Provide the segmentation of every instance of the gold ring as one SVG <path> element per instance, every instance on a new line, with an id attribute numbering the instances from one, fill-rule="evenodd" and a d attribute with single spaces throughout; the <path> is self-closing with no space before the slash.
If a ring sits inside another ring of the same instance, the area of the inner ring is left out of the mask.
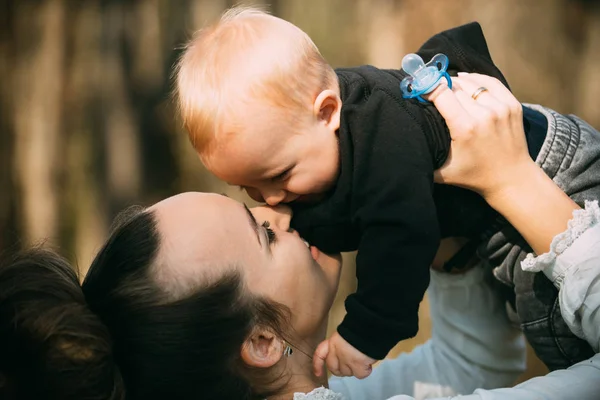
<path id="1" fill-rule="evenodd" d="M 479 87 L 472 95 L 473 100 L 476 100 L 479 95 L 484 92 L 489 90 L 485 87 Z"/>

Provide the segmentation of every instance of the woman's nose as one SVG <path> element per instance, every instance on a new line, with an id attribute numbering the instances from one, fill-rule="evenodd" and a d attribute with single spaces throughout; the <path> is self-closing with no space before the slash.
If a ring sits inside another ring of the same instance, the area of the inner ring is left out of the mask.
<path id="1" fill-rule="evenodd" d="M 289 206 L 285 205 L 279 205 L 274 208 L 276 215 L 276 219 L 275 223 L 278 228 L 284 231 L 289 231 L 291 222 L 292 214 L 293 214 L 292 210 Z"/>

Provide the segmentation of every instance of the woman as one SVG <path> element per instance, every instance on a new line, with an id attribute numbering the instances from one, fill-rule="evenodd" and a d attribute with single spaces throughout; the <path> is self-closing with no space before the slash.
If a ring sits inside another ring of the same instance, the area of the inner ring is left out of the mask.
<path id="1" fill-rule="evenodd" d="M 289 215 L 284 208 L 248 210 L 242 205 L 222 196 L 189 193 L 170 198 L 147 209 L 133 209 L 121 216 L 108 240 L 96 257 L 83 284 L 87 307 L 107 326 L 113 345 L 112 353 L 127 388 L 128 398 L 205 398 L 336 399 L 340 396 L 319 387 L 327 383 L 313 374 L 312 350 L 324 337 L 328 311 L 337 287 L 340 265 L 339 257 L 325 255 L 302 241 L 289 227 Z M 378 367 L 359 390 L 364 390 L 365 398 L 373 399 L 393 386 L 394 394 L 414 393 L 417 383 L 448 395 L 471 391 L 478 386 L 491 387 L 511 383 L 523 367 L 522 341 L 503 314 L 503 306 L 488 288 L 481 269 L 473 269 L 464 275 L 452 276 L 433 273 L 432 298 L 434 338 L 414 354 L 425 368 L 414 372 L 405 358 Z M 461 183 L 496 199 L 499 209 L 510 191 L 491 167 L 483 181 L 469 169 L 456 163 L 448 166 L 442 177 L 451 181 L 453 168 L 466 177 Z M 379 369 L 394 373 L 381 386 L 383 391 L 375 392 L 370 382 L 376 382 Z M 398 375 L 410 371 L 415 373 L 406 385 L 394 385 Z M 350 396 L 356 396 L 351 381 L 342 381 L 336 388 L 348 387 Z M 12 383 L 11 370 L 8 364 L 1 369 Z M 580 326 L 586 329 L 595 322 L 583 319 Z M 539 236 L 533 231 L 528 239 L 535 242 Z M 573 316 L 589 316 L 577 309 Z M 117 383 L 119 378 L 112 364 L 113 377 Z M 496 348 L 496 343 L 508 343 L 504 348 Z M 458 158 L 458 150 L 452 158 L 469 160 L 466 156 Z M 464 140 L 474 147 L 477 140 Z M 492 95 L 498 90 L 488 85 Z"/>

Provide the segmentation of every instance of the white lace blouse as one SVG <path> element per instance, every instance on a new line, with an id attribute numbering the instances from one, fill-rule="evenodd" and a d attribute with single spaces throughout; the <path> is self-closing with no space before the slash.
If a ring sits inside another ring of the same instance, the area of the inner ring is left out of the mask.
<path id="1" fill-rule="evenodd" d="M 428 292 L 433 323 L 432 339 L 412 352 L 384 362 L 375 369 L 369 378 L 360 381 L 354 378 L 331 378 L 330 389 L 319 388 L 307 394 L 296 393 L 293 400 L 378 400 L 451 399 L 462 393 L 474 393 L 459 398 L 463 400 L 591 399 L 600 399 L 600 355 L 561 371 L 555 371 L 545 376 L 532 379 L 512 388 L 496 389 L 491 388 L 510 386 L 525 367 L 524 339 L 508 319 L 505 307 L 489 289 L 481 268 L 475 268 L 462 275 L 451 275 L 432 272 L 431 284 Z M 521 266 L 528 271 L 543 271 L 559 289 L 559 298 L 562 315 L 574 333 L 588 341 L 597 353 L 600 342 L 600 212 L 598 202 L 587 202 L 584 210 L 575 211 L 566 231 L 554 239 L 549 253 L 535 257 L 530 254 Z"/>
<path id="2" fill-rule="evenodd" d="M 314 390 L 307 394 L 299 393 L 294 394 L 293 400 L 345 400 L 342 394 L 336 393 L 329 389 L 321 387 Z"/>

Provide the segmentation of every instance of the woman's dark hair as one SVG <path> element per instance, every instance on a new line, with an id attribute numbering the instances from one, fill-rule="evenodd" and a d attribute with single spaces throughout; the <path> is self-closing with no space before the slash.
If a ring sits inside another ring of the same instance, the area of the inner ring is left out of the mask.
<path id="1" fill-rule="evenodd" d="M 82 286 L 88 305 L 102 320 L 109 329 L 114 342 L 114 352 L 127 389 L 127 397 L 134 400 L 151 398 L 162 399 L 261 399 L 270 394 L 264 389 L 268 382 L 257 383 L 257 377 L 266 374 L 253 374 L 241 361 L 239 355 L 242 344 L 255 326 L 267 326 L 278 333 L 288 310 L 280 305 L 250 295 L 244 291 L 240 274 L 230 273 L 176 297 L 162 289 L 156 282 L 157 256 L 161 241 L 154 212 L 133 208 L 120 217 L 108 240 L 94 260 Z"/>
<path id="2" fill-rule="evenodd" d="M 0 266 L 0 399 L 115 400 L 124 398 L 120 374 L 112 356 L 112 344 L 106 327 L 87 306 L 75 272 L 66 260 L 50 250 L 34 248 L 5 260 Z"/>

